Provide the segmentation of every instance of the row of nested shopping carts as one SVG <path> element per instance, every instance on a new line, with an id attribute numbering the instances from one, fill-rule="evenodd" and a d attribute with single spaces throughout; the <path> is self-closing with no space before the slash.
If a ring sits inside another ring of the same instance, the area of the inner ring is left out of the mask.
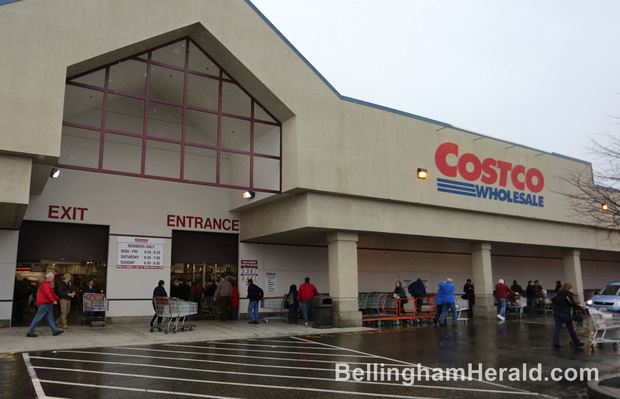
<path id="1" fill-rule="evenodd" d="M 174 334 L 179 328 L 183 331 L 188 328 L 190 332 L 197 326 L 193 324 L 185 324 L 187 316 L 197 314 L 197 309 L 198 303 L 186 301 L 178 298 L 168 297 L 153 297 L 153 306 L 156 312 L 157 318 L 156 322 L 151 327 L 150 332 L 152 332 L 156 329 L 161 332 L 165 327 L 165 334 L 169 333 L 171 328 Z"/>
<path id="2" fill-rule="evenodd" d="M 364 324 L 376 323 L 377 326 L 387 323 L 398 325 L 402 322 L 411 324 L 425 321 L 429 322 L 436 316 L 435 297 L 431 296 L 420 298 L 421 302 L 419 310 L 416 304 L 416 300 L 412 298 L 393 298 L 393 293 L 387 293 L 374 292 L 358 294 L 358 308 L 362 313 L 362 319 Z M 467 322 L 468 301 L 461 299 L 455 299 L 455 304 L 457 312 L 457 321 L 462 321 Z"/>

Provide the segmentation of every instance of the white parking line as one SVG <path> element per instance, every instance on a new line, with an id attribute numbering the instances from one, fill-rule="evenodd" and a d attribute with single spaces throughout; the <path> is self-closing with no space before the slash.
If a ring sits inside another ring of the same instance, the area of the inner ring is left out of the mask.
<path id="1" fill-rule="evenodd" d="M 281 348 L 312 349 L 317 349 L 330 351 L 336 351 L 341 349 L 335 348 L 328 348 L 317 346 L 299 346 L 302 344 L 292 345 L 276 345 L 266 344 L 248 343 L 232 342 L 212 341 L 208 341 L 204 343 L 211 345 L 232 345 L 241 346 L 264 347 L 277 348 Z M 297 342 L 289 341 L 287 343 L 291 343 L 295 344 Z M 287 341 L 278 341 L 281 342 L 285 342 Z"/>
<path id="2" fill-rule="evenodd" d="M 69 383 L 61 381 L 41 380 L 43 383 L 64 385 L 77 386 L 89 388 L 107 389 L 138 392 L 151 393 L 184 396 L 197 397 L 201 398 L 222 399 L 240 399 L 242 398 L 231 397 L 227 397 L 211 395 L 206 395 L 195 393 L 189 393 L 158 390 L 145 389 L 125 387 L 119 387 L 113 386 L 92 384 L 78 383 Z"/>
<path id="3" fill-rule="evenodd" d="M 233 351 L 256 352 L 265 352 L 275 354 L 291 354 L 298 355 L 321 356 L 330 356 L 351 357 L 362 358 L 369 357 L 373 357 L 370 355 L 358 355 L 360 354 L 353 355 L 347 354 L 325 353 L 296 352 L 280 351 L 257 349 L 243 349 L 229 348 L 207 347 L 194 345 L 174 344 L 162 344 L 165 346 L 201 349 L 224 350 Z"/>
<path id="4" fill-rule="evenodd" d="M 296 387 L 288 387 L 284 386 L 256 384 L 247 382 L 243 382 L 243 387 L 249 387 L 310 392 L 330 393 L 363 396 L 410 399 L 436 399 L 436 398 L 413 396 L 407 396 L 376 393 L 370 393 L 355 391 L 346 391 L 316 388 Z M 71 372 L 76 372 L 92 374 L 102 374 L 108 376 L 133 377 L 148 379 L 165 380 L 169 380 L 177 382 L 188 382 L 204 384 L 229 385 L 239 385 L 226 382 L 172 377 L 143 375 L 138 374 L 118 373 L 106 371 L 81 370 L 66 368 L 57 368 L 37 367 L 37 369 L 50 369 L 58 371 Z M 40 380 L 44 383 L 68 385 L 81 386 L 96 386 L 89 384 L 62 381 Z M 156 392 L 154 393 L 165 392 L 169 394 L 172 392 L 145 389 L 114 387 L 116 389 L 138 390 L 144 392 Z M 205 396 L 198 394 L 182 393 L 178 392 L 173 394 L 186 396 L 209 397 L 214 396 Z"/>
<path id="5" fill-rule="evenodd" d="M 36 374 L 36 372 L 31 363 L 29 355 L 27 353 L 23 353 L 23 358 L 29 374 L 31 378 L 36 394 L 39 399 L 46 399 L 44 391 Z"/>
<path id="6" fill-rule="evenodd" d="M 247 359 L 248 355 L 235 355 L 219 353 L 201 352 L 192 352 L 186 351 L 146 348 L 124 347 L 115 347 L 115 349 L 126 350 L 161 352 L 181 354 L 206 355 L 230 357 L 243 358 Z M 334 364 L 339 363 L 338 361 L 320 360 L 307 359 L 285 358 L 258 356 L 253 356 L 252 359 L 270 360 L 292 362 L 306 362 Z M 350 364 L 368 364 L 364 362 L 347 362 Z M 399 364 L 386 364 L 386 366 L 399 366 Z M 330 356 L 329 354 L 324 356 Z M 356 357 L 355 355 L 350 357 Z"/>
<path id="7" fill-rule="evenodd" d="M 252 363 L 243 363 L 219 361 L 215 360 L 198 359 L 174 358 L 159 356 L 153 356 L 104 352 L 97 352 L 78 350 L 73 350 L 71 351 L 58 351 L 58 353 L 78 353 L 124 357 L 128 357 L 150 359 L 155 359 L 169 361 L 174 361 L 188 363 L 186 362 L 221 364 L 247 367 L 256 367 L 256 364 Z M 294 369 L 304 370 L 323 371 L 333 373 L 333 368 L 322 368 L 302 367 L 298 367 L 287 365 L 260 365 L 260 367 L 265 368 Z M 248 360 L 252 360 L 250 357 Z"/>

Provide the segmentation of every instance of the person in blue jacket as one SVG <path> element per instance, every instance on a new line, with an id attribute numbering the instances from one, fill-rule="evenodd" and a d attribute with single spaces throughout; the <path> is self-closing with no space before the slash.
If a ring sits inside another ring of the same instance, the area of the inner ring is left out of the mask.
<path id="1" fill-rule="evenodd" d="M 408 286 L 408 290 L 411 295 L 414 299 L 416 303 L 416 312 L 420 312 L 420 310 L 422 303 L 422 298 L 426 296 L 426 290 L 423 281 L 419 278 Z"/>
<path id="2" fill-rule="evenodd" d="M 447 311 L 451 309 L 452 315 L 452 325 L 455 326 L 457 325 L 456 307 L 455 304 L 454 292 L 456 288 L 452 283 L 452 279 L 447 278 L 445 282 L 443 281 L 439 283 L 439 287 L 441 288 L 442 292 L 442 313 L 441 318 L 440 325 L 445 326 L 446 322 Z"/>
<path id="3" fill-rule="evenodd" d="M 436 308 L 436 313 L 433 322 L 436 325 L 438 321 L 439 321 L 442 314 L 443 307 L 442 306 L 442 289 L 440 285 L 437 291 L 435 300 Z"/>

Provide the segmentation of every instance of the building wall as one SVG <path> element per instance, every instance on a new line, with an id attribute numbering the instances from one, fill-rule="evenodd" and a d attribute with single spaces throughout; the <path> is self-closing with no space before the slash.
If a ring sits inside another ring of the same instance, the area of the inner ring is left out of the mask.
<path id="1" fill-rule="evenodd" d="M 6 5 L 0 9 L 0 25 L 6 33 L 0 67 L 4 72 L 0 84 L 10 95 L 0 99 L 0 108 L 13 117 L 0 120 L 4 151 L 55 158 L 60 154 L 61 99 L 64 93 L 64 79 L 68 73 L 84 70 L 138 51 L 157 42 L 189 34 L 254 96 L 283 122 L 283 191 L 303 189 L 415 203 L 547 220 L 567 221 L 565 198 L 553 192 L 563 189 L 570 191 L 557 177 L 569 170 L 589 169 L 589 165 L 458 130 L 438 124 L 341 99 L 261 18 L 247 3 L 241 0 L 204 2 L 193 0 L 157 4 L 144 0 L 137 0 L 130 5 L 120 1 L 97 2 L 93 0 L 81 2 L 79 8 L 70 0 L 51 2 L 33 0 Z M 435 179 L 441 176 L 434 163 L 435 149 L 445 141 L 459 144 L 460 154 L 473 153 L 482 160 L 488 157 L 541 170 L 546 177 L 545 188 L 539 195 L 545 196 L 545 207 L 519 206 L 499 201 L 488 201 L 436 192 Z M 431 176 L 425 183 L 414 178 L 418 167 L 428 168 Z M 6 45 L 18 41 L 29 41 L 33 46 Z M 40 65 L 46 65 L 46 74 L 40 72 Z"/>

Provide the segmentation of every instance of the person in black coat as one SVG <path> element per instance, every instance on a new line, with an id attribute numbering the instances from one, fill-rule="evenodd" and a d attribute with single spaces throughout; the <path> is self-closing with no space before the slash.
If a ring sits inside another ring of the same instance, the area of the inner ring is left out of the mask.
<path id="1" fill-rule="evenodd" d="M 168 297 L 168 295 L 164 287 L 164 280 L 159 280 L 158 285 L 154 290 L 153 293 L 153 297 Z M 157 319 L 157 324 L 161 324 L 162 322 L 163 317 L 157 317 L 157 311 L 155 307 L 155 304 L 153 302 L 153 306 L 156 313 L 155 314 L 150 323 L 151 328 L 153 328 L 156 317 Z"/>
<path id="2" fill-rule="evenodd" d="M 555 322 L 555 328 L 553 336 L 553 347 L 561 347 L 559 339 L 562 326 L 562 324 L 565 324 L 568 330 L 574 345 L 577 347 L 585 345 L 581 343 L 575 332 L 572 322 L 571 309 L 578 310 L 582 308 L 574 302 L 573 294 L 570 290 L 573 288 L 571 284 L 565 284 L 556 294 L 553 298 L 552 301 L 554 305 L 553 314 Z"/>
<path id="3" fill-rule="evenodd" d="M 393 293 L 393 297 L 397 299 L 400 299 L 399 303 L 400 305 L 400 311 L 401 315 L 407 313 L 405 312 L 403 307 L 407 302 L 407 296 L 405 290 L 400 281 L 395 282 L 395 288 Z"/>
<path id="4" fill-rule="evenodd" d="M 513 291 L 521 296 L 523 296 L 524 292 L 522 288 L 517 282 L 517 280 L 513 280 L 513 285 L 509 288 Z"/>
<path id="5" fill-rule="evenodd" d="M 468 317 L 473 317 L 473 306 L 475 303 L 475 294 L 474 287 L 471 281 L 471 279 L 467 279 L 467 281 L 463 288 L 464 294 L 461 299 L 467 299 L 468 301 L 468 310 L 467 308 Z"/>
<path id="6" fill-rule="evenodd" d="M 537 292 L 535 287 L 532 281 L 530 280 L 526 289 L 527 305 L 529 309 L 531 314 L 534 314 L 536 309 L 536 294 Z"/>
<path id="7" fill-rule="evenodd" d="M 296 285 L 292 284 L 290 288 L 287 299 L 289 307 L 288 310 L 288 324 L 298 324 L 298 313 L 299 303 L 297 298 L 298 292 Z"/>
<path id="8" fill-rule="evenodd" d="M 414 299 L 416 303 L 416 312 L 420 312 L 421 307 L 423 299 L 420 299 L 426 296 L 426 290 L 423 282 L 421 278 L 417 278 L 417 280 L 413 282 L 409 285 L 408 290 L 411 295 Z"/>
<path id="9" fill-rule="evenodd" d="M 251 319 L 250 324 L 259 324 L 259 315 L 258 310 L 260 301 L 264 298 L 264 293 L 262 289 L 255 284 L 254 284 L 252 279 L 248 279 L 247 296 L 249 300 L 248 308 L 248 312 Z"/>
<path id="10" fill-rule="evenodd" d="M 81 291 L 82 289 L 82 295 L 90 293 L 103 293 L 103 290 L 100 290 L 99 286 L 95 284 L 94 278 L 93 280 L 92 278 L 88 280 L 88 284 L 83 286 L 82 285 Z M 92 312 L 86 312 L 85 318 L 86 316 L 86 318 L 87 323 L 89 318 L 93 318 L 95 316 L 95 312 L 90 311 Z"/>

